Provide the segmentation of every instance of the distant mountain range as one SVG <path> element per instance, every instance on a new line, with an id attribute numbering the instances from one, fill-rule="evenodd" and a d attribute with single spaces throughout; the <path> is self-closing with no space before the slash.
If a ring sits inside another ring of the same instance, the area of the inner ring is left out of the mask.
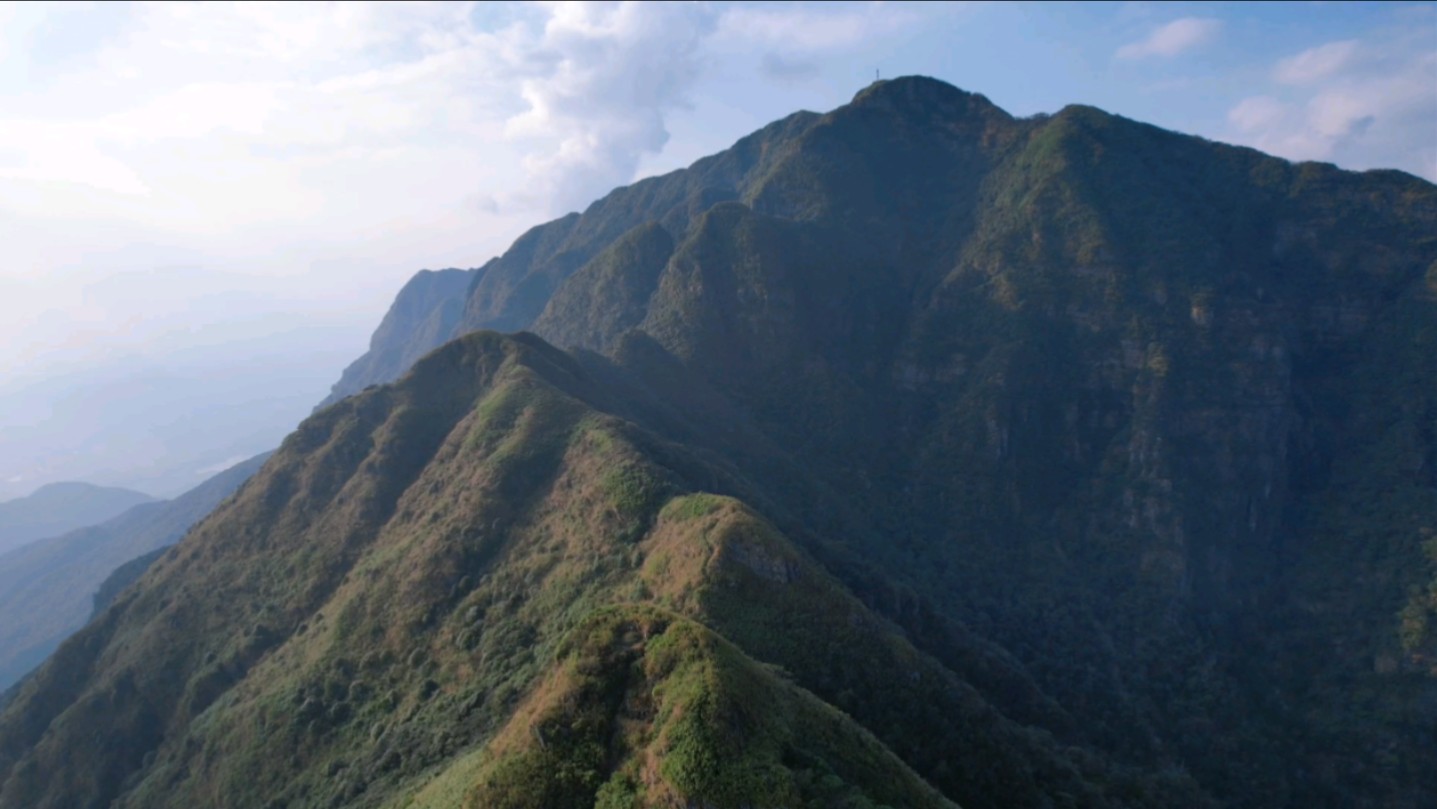
<path id="1" fill-rule="evenodd" d="M 4 691 L 47 657 L 65 638 L 83 626 L 91 613 L 95 596 L 115 570 L 131 560 L 171 545 L 251 476 L 267 457 L 267 453 L 230 468 L 174 500 L 143 502 L 108 520 L 0 554 L 0 692 Z"/>
<path id="2" fill-rule="evenodd" d="M 121 488 L 99 486 L 76 482 L 46 484 L 28 496 L 0 502 L 0 554 L 32 541 L 58 535 L 74 529 L 102 522 L 140 504 L 154 501 L 149 495 Z"/>
<path id="3" fill-rule="evenodd" d="M 1025 120 L 932 78 L 878 81 L 833 113 L 790 115 L 687 169 L 617 190 L 584 211 L 535 228 L 481 269 L 424 275 L 409 284 L 365 355 L 250 482 L 161 557 L 22 684 L 0 717 L 0 807 L 745 807 L 1261 807 L 1437 805 L 1431 729 L 1437 726 L 1437 186 L 1398 171 L 1347 172 L 1184 136 L 1079 105 Z"/>

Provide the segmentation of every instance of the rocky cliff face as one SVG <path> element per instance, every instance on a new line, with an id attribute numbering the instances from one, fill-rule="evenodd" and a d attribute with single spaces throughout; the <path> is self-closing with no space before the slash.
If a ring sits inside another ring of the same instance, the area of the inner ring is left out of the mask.
<path id="1" fill-rule="evenodd" d="M 512 339 L 481 332 L 440 348 L 399 382 L 338 403 L 307 422 L 243 498 L 195 534 L 52 662 L 0 720 L 0 805 L 179 805 L 226 791 L 283 805 L 572 805 L 754 804 L 838 800 L 810 790 L 832 773 L 834 795 L 922 806 L 927 792 L 880 795 L 876 782 L 910 783 L 890 757 L 960 805 L 1426 805 L 1437 793 L 1423 750 L 1433 716 L 1437 500 L 1437 187 L 1399 172 L 1349 173 L 1186 137 L 1078 106 L 1026 121 L 938 81 L 913 77 L 875 84 L 829 115 L 797 114 L 684 171 L 618 190 L 586 211 L 532 230 L 467 289 L 461 325 L 533 329 Z M 883 754 L 844 724 L 839 746 L 793 746 L 819 710 L 750 667 L 780 665 L 795 686 L 870 731 Z M 747 728 L 766 745 L 756 759 L 728 756 L 722 729 Z M 739 658 L 687 627 L 665 641 L 691 651 L 650 656 L 681 618 L 727 639 Z M 129 753 L 84 747 L 95 722 L 138 743 Z M 679 731 L 662 705 L 704 705 L 714 723 Z M 687 779 L 704 755 L 733 764 L 717 782 Z M 706 671 L 698 702 L 668 700 L 696 682 L 678 671 Z M 81 777 L 61 762 L 78 749 L 99 756 Z"/>

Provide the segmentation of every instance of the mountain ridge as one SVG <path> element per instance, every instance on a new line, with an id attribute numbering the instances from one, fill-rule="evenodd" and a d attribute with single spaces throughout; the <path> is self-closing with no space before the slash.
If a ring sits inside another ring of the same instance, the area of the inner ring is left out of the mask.
<path id="1" fill-rule="evenodd" d="M 371 676 L 385 671 L 391 643 L 410 650 L 410 631 L 430 640 L 404 656 L 410 666 L 432 657 L 440 666 L 417 665 L 413 687 L 432 696 L 436 687 L 448 700 L 419 712 L 424 726 L 453 723 L 439 719 L 476 698 L 465 693 L 466 652 L 476 648 L 487 666 L 529 678 L 539 675 L 543 659 L 521 649 L 515 663 L 502 664 L 502 631 L 516 620 L 546 646 L 562 642 L 567 633 L 522 620 L 527 607 L 534 620 L 553 621 L 527 605 L 575 597 L 571 574 L 555 575 L 537 592 L 509 589 L 529 578 L 524 569 L 552 554 L 539 541 L 566 524 L 569 514 L 587 513 L 600 532 L 569 533 L 565 541 L 579 544 L 563 556 L 585 565 L 582 548 L 598 542 L 622 559 L 633 559 L 626 546 L 637 540 L 654 548 L 645 554 L 653 585 L 665 589 L 659 600 L 689 612 L 698 609 L 711 574 L 700 573 L 693 585 L 658 573 L 674 564 L 666 553 L 690 554 L 694 547 L 686 530 L 675 536 L 663 527 L 730 513 L 741 518 L 738 533 L 720 543 L 719 567 L 774 599 L 772 584 L 824 576 L 764 526 L 752 524 L 743 508 L 701 496 L 672 499 L 674 481 L 634 451 L 655 438 L 641 439 L 626 422 L 589 412 L 574 399 L 620 402 L 624 397 L 593 388 L 593 375 L 562 353 L 529 336 L 504 337 L 477 332 L 426 357 L 397 388 L 382 387 L 323 411 L 290 437 L 259 478 L 198 528 L 177 551 L 162 558 L 144 578 L 61 650 L 21 692 L 7 719 L 26 717 L 29 734 L 48 724 L 52 729 L 31 755 L 58 755 L 57 740 L 99 722 L 118 736 L 158 741 L 188 726 L 208 742 L 169 740 L 151 755 L 143 749 L 95 751 L 105 763 L 88 776 L 42 786 L 45 773 L 59 771 L 42 757 L 15 763 L 17 737 L 0 731 L 0 762 L 11 774 L 0 794 L 0 804 L 89 803 L 134 782 L 123 774 L 143 766 L 144 780 L 124 790 L 136 805 L 188 805 L 196 793 L 175 790 L 174 774 L 198 765 L 192 753 L 226 738 L 251 738 L 268 724 L 251 713 L 264 705 L 291 715 L 294 706 L 274 703 L 283 693 L 261 698 L 253 689 L 271 689 L 284 682 L 268 672 L 278 665 L 316 672 L 321 684 L 301 687 L 293 741 L 312 752 L 295 751 L 302 761 L 324 760 L 327 747 L 345 742 L 354 749 L 353 730 L 331 740 L 327 728 L 351 728 L 356 714 L 384 716 L 384 709 L 362 705 L 377 695 L 350 687 L 348 699 L 325 683 L 370 669 Z M 1062 750 L 1003 722 L 972 695 L 959 723 L 978 722 L 993 734 L 992 722 L 1008 729 L 990 738 L 988 754 L 959 771 L 974 779 L 1004 772 L 1003 758 L 1012 757 L 1015 776 L 1041 761 L 1056 779 L 1075 778 Z M 320 574 L 299 591 L 282 589 L 284 576 L 239 574 L 248 559 L 282 569 L 303 560 Z M 252 709 L 227 714 L 242 725 L 215 737 L 204 716 L 216 698 L 232 688 Z M 238 637 L 193 633 L 192 625 L 216 620 L 210 609 L 234 616 L 237 605 L 259 623 Z M 371 754 L 379 772 L 415 773 L 402 759 L 415 754 L 425 763 L 449 748 L 412 750 L 386 765 L 396 748 L 380 746 Z M 377 570 L 393 568 L 389 548 L 405 548 L 409 578 L 375 587 Z M 34 713 L 79 684 L 75 711 L 49 721 Z M 498 719 L 527 687 L 476 694 Z M 387 463 L 418 472 L 402 493 L 371 471 Z M 387 779 L 377 775 L 374 784 L 347 780 L 337 785 L 336 800 L 355 802 Z M 261 748 L 229 754 L 271 769 L 278 763 L 265 753 L 279 738 L 269 738 Z M 110 670 L 94 687 L 57 679 L 62 671 Z M 352 646 L 368 625 L 378 633 L 365 663 L 356 663 Z M 123 672 L 143 659 L 172 675 L 136 680 Z M 397 424 L 431 425 L 454 424 L 443 439 L 430 425 L 418 429 L 418 447 L 394 429 Z M 466 498 L 495 519 L 455 518 L 447 512 Z M 872 618 L 860 619 L 860 636 L 873 633 L 880 649 L 893 642 Z M 859 658 L 874 662 L 896 653 L 911 660 L 922 656 L 900 641 L 892 649 Z M 126 702 L 147 706 L 142 713 L 113 712 L 110 692 L 117 687 Z M 580 504 L 554 511 L 547 499 L 577 489 Z M 749 620 L 754 613 L 716 605 L 720 623 Z M 111 642 L 138 629 L 148 636 L 138 650 Z M 349 451 L 367 432 L 375 446 L 362 460 Z M 403 534 L 427 525 L 438 526 L 419 534 L 418 544 L 393 545 Z M 830 663 L 821 655 L 797 671 L 814 677 Z M 189 598 L 172 600 L 195 585 L 209 595 L 204 606 Z M 790 610 L 776 602 L 768 620 L 792 622 Z M 518 554 L 514 567 L 494 567 L 494 554 Z M 995 783 L 977 789 L 1015 794 L 1020 785 Z M 431 499 L 437 487 L 455 487 L 465 495 Z M 235 598 L 255 587 L 271 592 L 261 600 Z M 340 460 L 349 478 L 332 476 L 328 459 Z M 622 578 L 606 584 L 603 577 L 586 586 L 600 588 L 625 587 Z M 330 780 L 317 770 L 318 782 L 307 779 L 297 787 L 318 788 Z M 667 522 L 654 523 L 654 509 L 666 501 Z M 710 785 L 725 802 L 739 799 L 725 787 Z M 556 479 L 539 471 L 558 461 L 564 456 Z M 311 511 L 321 501 L 332 503 L 339 512 Z M 542 521 L 531 526 L 514 509 L 522 509 Z M 306 544 L 287 541 L 297 531 L 312 538 Z M 472 412 L 454 405 L 463 400 L 479 402 Z M 699 602 L 665 600 L 692 592 Z M 418 467 L 407 447 L 430 460 Z M 885 709 L 905 715 L 903 699 Z M 262 781 L 278 787 L 283 777 L 275 773 Z M 503 539 L 510 531 L 520 531 L 529 540 Z M 463 471 L 478 460 L 480 478 Z M 1103 768 L 1087 760 L 1088 778 Z M 864 610 L 851 597 L 844 611 Z M 317 659 L 305 649 L 329 647 Z M 943 669 L 929 661 L 921 665 L 936 673 Z M 153 609 L 170 616 L 156 624 Z M 160 737 L 143 728 L 167 728 Z M 561 619 L 557 629 L 584 615 Z M 449 585 L 466 568 L 471 573 Z M 190 671 L 188 683 L 175 676 Z"/>
<path id="2" fill-rule="evenodd" d="M 851 764 L 870 760 L 894 784 L 915 776 L 960 806 L 1424 805 L 1437 791 L 1422 741 L 1437 697 L 1430 533 L 1437 517 L 1437 187 L 1397 172 L 1355 174 L 1183 136 L 1075 105 L 1047 118 L 1013 119 L 980 97 L 929 79 L 899 79 L 868 88 L 844 108 L 777 121 L 695 171 L 647 180 L 529 233 L 469 283 L 461 329 L 492 320 L 536 333 L 471 332 L 426 354 L 403 376 L 317 411 L 250 483 L 48 661 L 0 717 L 0 806 L 188 806 L 219 794 L 238 806 L 468 806 L 480 803 L 640 806 L 885 800 Z M 714 651 L 679 656 L 700 678 L 653 663 L 648 638 L 697 650 L 736 649 L 729 686 Z M 766 743 L 755 759 L 718 754 L 736 721 Z M 792 747 L 817 715 L 838 715 L 828 748 Z M 714 705 L 684 732 L 653 707 Z M 688 779 L 694 754 L 713 765 L 715 780 Z M 576 751 L 569 769 L 546 754 L 549 743 Z M 99 747 L 95 728 L 130 745 Z"/>
<path id="3" fill-rule="evenodd" d="M 134 506 L 154 501 L 153 497 L 140 492 L 117 487 L 108 487 L 79 482 L 57 482 L 43 485 L 28 496 L 0 502 L 0 553 L 19 548 L 31 542 L 104 521 Z"/>

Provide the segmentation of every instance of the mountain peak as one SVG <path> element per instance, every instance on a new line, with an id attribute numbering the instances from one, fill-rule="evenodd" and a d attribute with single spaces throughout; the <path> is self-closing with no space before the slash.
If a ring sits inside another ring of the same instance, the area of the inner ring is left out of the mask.
<path id="1" fill-rule="evenodd" d="M 911 111 L 932 114 L 941 110 L 950 114 L 945 117 L 997 116 L 1006 119 L 1013 117 L 981 94 L 966 91 L 941 80 L 921 75 L 908 75 L 886 80 L 877 80 L 858 92 L 853 98 L 852 106 L 882 108 L 897 111 Z"/>

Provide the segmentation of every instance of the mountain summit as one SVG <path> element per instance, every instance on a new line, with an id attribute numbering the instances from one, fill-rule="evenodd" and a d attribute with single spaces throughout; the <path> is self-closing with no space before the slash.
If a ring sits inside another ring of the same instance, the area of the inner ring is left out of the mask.
<path id="1" fill-rule="evenodd" d="M 1350 173 L 1184 136 L 1080 106 L 1025 120 L 931 78 L 878 82 L 832 113 L 790 115 L 687 169 L 618 189 L 585 210 L 535 228 L 476 272 L 414 281 L 329 405 L 307 420 L 253 479 L 49 660 L 0 716 L 0 807 L 156 807 L 1165 806 L 1423 806 L 1437 799 L 1428 739 L 1437 707 L 1437 187 L 1397 171 Z"/>

